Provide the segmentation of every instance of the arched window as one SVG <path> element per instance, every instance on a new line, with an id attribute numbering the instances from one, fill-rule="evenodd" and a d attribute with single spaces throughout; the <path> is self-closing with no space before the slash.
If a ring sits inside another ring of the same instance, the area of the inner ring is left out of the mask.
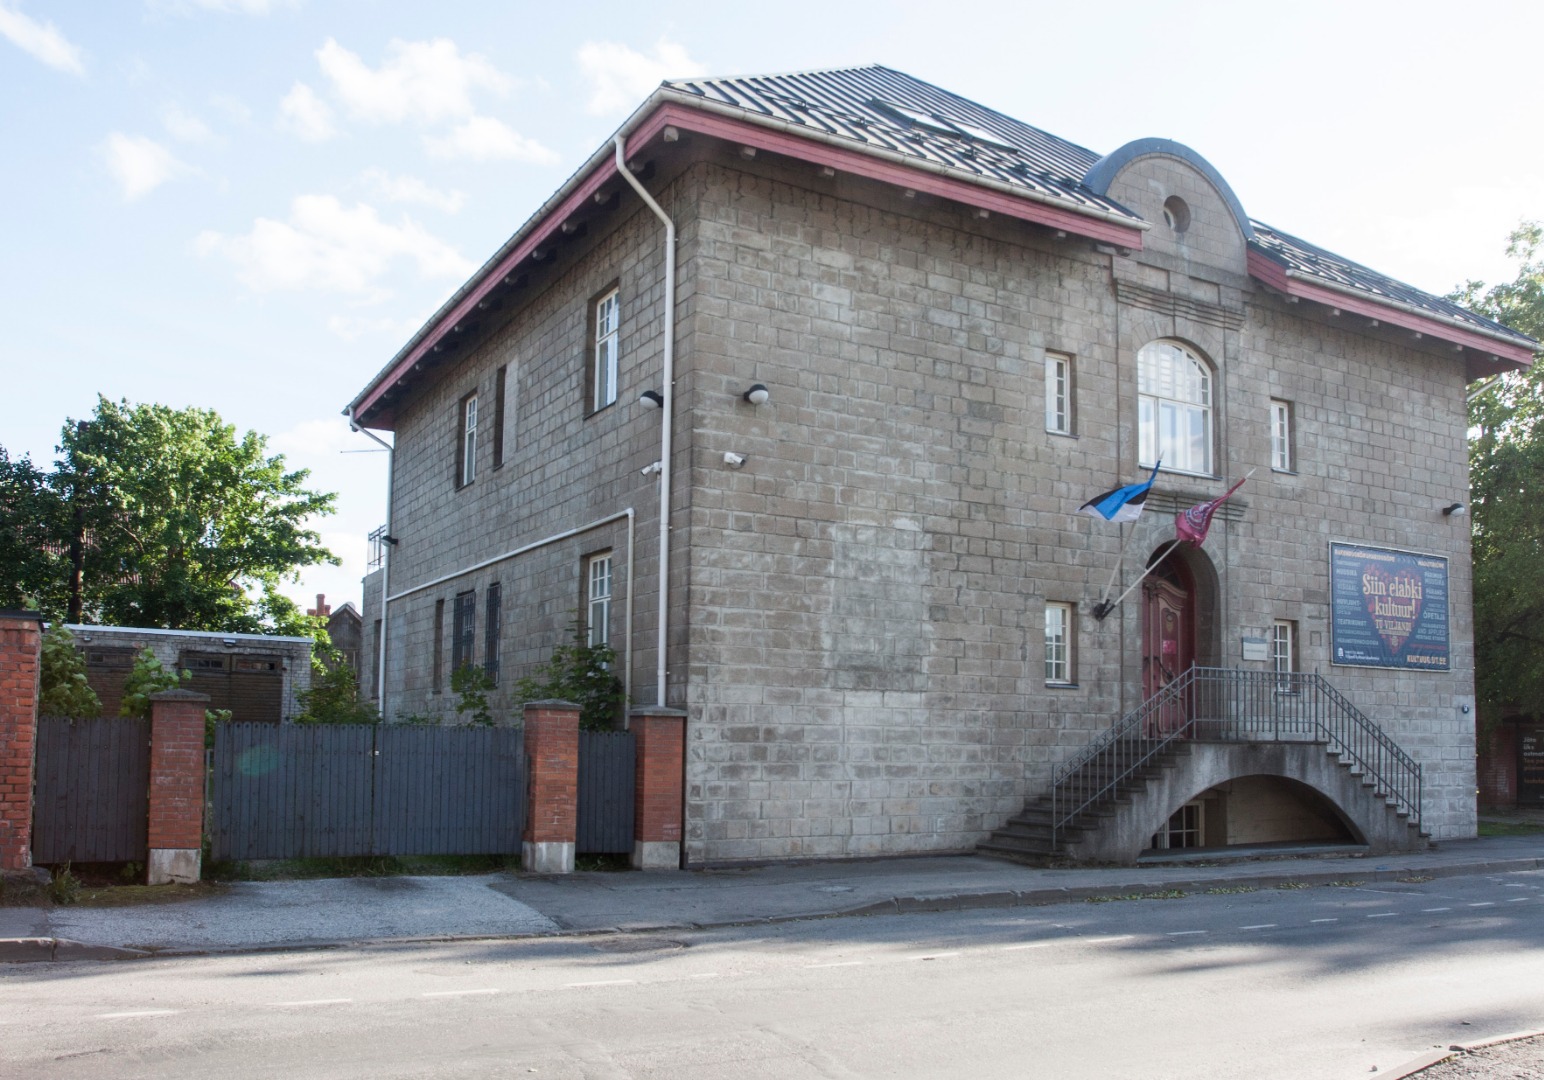
<path id="1" fill-rule="evenodd" d="M 1144 346 L 1138 354 L 1140 464 L 1150 466 L 1161 460 L 1167 469 L 1208 475 L 1212 473 L 1212 418 L 1211 373 L 1207 364 L 1180 344 L 1161 340 Z"/>

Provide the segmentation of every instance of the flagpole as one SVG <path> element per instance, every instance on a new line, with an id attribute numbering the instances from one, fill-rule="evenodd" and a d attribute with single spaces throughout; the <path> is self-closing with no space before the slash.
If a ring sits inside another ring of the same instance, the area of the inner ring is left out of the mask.
<path id="1" fill-rule="evenodd" d="M 1102 620 L 1116 607 L 1148 576 L 1161 565 L 1164 559 L 1183 541 L 1175 539 L 1165 548 L 1151 560 L 1150 564 L 1138 578 L 1113 602 L 1104 602 L 1095 609 L 1094 614 L 1096 618 Z"/>
<path id="2" fill-rule="evenodd" d="M 1135 527 L 1123 543 L 1119 552 L 1111 574 L 1101 595 L 1100 608 L 1107 601 L 1123 564 L 1125 554 L 1127 554 L 1132 541 L 1138 533 Z"/>

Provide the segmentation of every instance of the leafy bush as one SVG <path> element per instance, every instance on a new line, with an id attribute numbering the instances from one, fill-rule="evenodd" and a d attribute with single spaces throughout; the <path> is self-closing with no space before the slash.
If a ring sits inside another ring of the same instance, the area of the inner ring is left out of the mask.
<path id="1" fill-rule="evenodd" d="M 125 680 L 120 715 L 128 717 L 148 717 L 151 711 L 150 695 L 166 690 L 179 688 L 192 677 L 189 671 L 178 672 L 167 669 L 147 646 L 136 655 L 131 671 Z"/>
<path id="2" fill-rule="evenodd" d="M 296 724 L 345 724 L 378 723 L 381 717 L 373 705 L 360 700 L 357 673 L 339 655 L 313 667 L 311 688 L 300 695 L 302 711 L 295 719 Z"/>
<path id="3" fill-rule="evenodd" d="M 73 635 L 62 623 L 55 623 L 42 638 L 39 714 L 44 716 L 91 718 L 101 716 L 102 702 L 88 683 L 84 657 L 76 647 Z"/>
<path id="4" fill-rule="evenodd" d="M 521 678 L 515 685 L 514 696 L 518 702 L 541 700 L 565 700 L 581 705 L 580 727 L 585 730 L 611 730 L 617 727 L 625 701 L 625 691 L 621 680 L 614 674 L 615 652 L 609 646 L 588 644 L 582 626 L 573 627 L 573 644 L 556 647 L 549 661 L 533 675 Z"/>
<path id="5" fill-rule="evenodd" d="M 452 673 L 450 684 L 452 692 L 458 695 L 457 714 L 469 716 L 469 722 L 481 726 L 493 726 L 494 720 L 488 704 L 487 695 L 496 685 L 493 679 L 483 667 L 472 665 L 465 665 Z"/>

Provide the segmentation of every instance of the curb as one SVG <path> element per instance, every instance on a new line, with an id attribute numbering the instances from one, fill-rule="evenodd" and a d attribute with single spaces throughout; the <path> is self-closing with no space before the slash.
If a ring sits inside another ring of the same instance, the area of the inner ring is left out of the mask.
<path id="1" fill-rule="evenodd" d="M 1472 1052 L 1503 1044 L 1544 1036 L 1544 1028 L 1509 1033 L 1481 1040 L 1453 1044 L 1444 1049 L 1437 1049 L 1420 1055 L 1385 1073 L 1380 1074 L 1380 1080 L 1404 1080 L 1416 1076 L 1435 1065 L 1453 1059 L 1460 1054 Z"/>
<path id="2" fill-rule="evenodd" d="M 845 908 L 810 910 L 785 914 L 696 921 L 630 921 L 606 927 L 561 927 L 557 930 L 514 934 L 435 935 L 371 939 L 345 939 L 189 948 L 132 948 L 96 945 L 60 938 L 0 938 L 0 963 L 90 960 L 98 961 L 240 955 L 394 945 L 437 944 L 712 930 L 864 916 L 1046 906 L 1107 898 L 1114 899 L 1147 892 L 1179 891 L 1192 894 L 1240 886 L 1262 889 L 1292 884 L 1304 886 L 1324 885 L 1354 880 L 1360 883 L 1398 881 L 1415 875 L 1431 879 L 1491 873 L 1510 873 L 1544 869 L 1544 857 L 1527 857 L 1430 867 L 1408 866 L 1353 872 L 1342 862 L 1336 870 L 1307 873 L 1259 873 L 1197 879 L 1126 881 L 1119 884 L 953 893 L 902 895 Z M 1499 1037 L 1495 1042 L 1531 1037 L 1532 1032 Z"/>

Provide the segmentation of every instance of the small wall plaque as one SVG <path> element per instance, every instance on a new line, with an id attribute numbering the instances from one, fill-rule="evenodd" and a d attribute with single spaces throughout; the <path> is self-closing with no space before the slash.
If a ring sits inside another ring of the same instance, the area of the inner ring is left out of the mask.
<path id="1" fill-rule="evenodd" d="M 1267 639 L 1260 637 L 1242 637 L 1242 659 L 1247 662 L 1252 661 L 1264 662 L 1270 660 L 1269 645 Z"/>

